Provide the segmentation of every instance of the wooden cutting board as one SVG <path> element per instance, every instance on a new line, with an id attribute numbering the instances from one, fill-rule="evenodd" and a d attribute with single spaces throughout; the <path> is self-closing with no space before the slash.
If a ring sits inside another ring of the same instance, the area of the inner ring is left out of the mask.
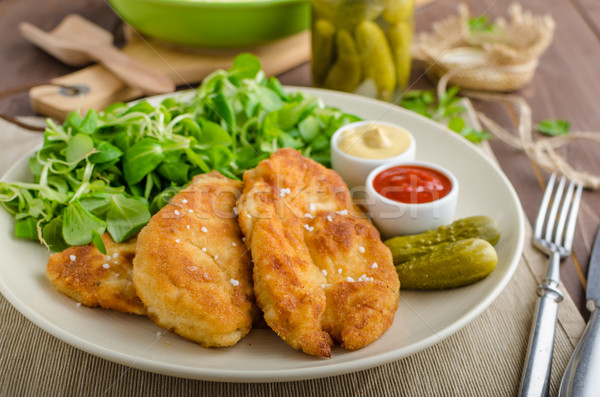
<path id="1" fill-rule="evenodd" d="M 192 50 L 173 47 L 155 40 L 145 38 L 133 32 L 127 32 L 128 39 L 123 51 L 129 55 L 166 73 L 179 88 L 194 88 L 210 73 L 217 69 L 230 67 L 235 56 L 242 52 L 252 52 L 261 59 L 263 69 L 267 75 L 276 75 L 310 60 L 310 34 L 308 30 L 295 35 L 259 47 L 231 50 Z M 79 87 L 79 91 L 76 95 L 55 85 L 42 85 L 32 88 L 29 93 L 32 106 L 36 112 L 62 121 L 70 111 L 78 109 L 83 115 L 91 108 L 100 110 L 112 103 L 131 100 L 142 95 L 141 91 L 127 86 L 101 65 L 92 65 L 78 71 L 51 80 L 52 83 Z"/>
<path id="2" fill-rule="evenodd" d="M 185 48 L 177 48 L 161 42 L 140 36 L 129 28 L 126 32 L 127 43 L 123 49 L 125 53 L 166 73 L 178 87 L 194 88 L 210 73 L 217 69 L 230 67 L 235 56 L 241 52 L 251 52 L 260 57 L 265 73 L 270 76 L 284 72 L 310 60 L 311 52 L 309 31 L 305 31 L 293 36 L 259 47 L 231 50 L 201 50 Z M 78 71 L 51 80 L 52 83 L 80 87 L 79 93 L 75 94 L 54 85 L 41 85 L 31 89 L 29 93 L 32 106 L 36 112 L 62 121 L 70 111 L 78 109 L 83 115 L 91 108 L 102 110 L 111 103 L 130 100 L 143 96 L 139 90 L 128 87 L 101 65 L 92 65 Z M 416 7 L 422 7 L 436 0 L 415 0 Z"/>

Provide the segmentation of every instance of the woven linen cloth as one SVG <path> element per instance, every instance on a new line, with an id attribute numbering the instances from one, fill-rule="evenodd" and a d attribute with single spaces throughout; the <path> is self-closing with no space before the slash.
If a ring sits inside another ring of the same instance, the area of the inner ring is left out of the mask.
<path id="1" fill-rule="evenodd" d="M 0 297 L 0 396 L 179 396 L 184 395 L 207 396 L 289 396 L 513 396 L 517 394 L 536 298 L 535 289 L 543 275 L 547 259 L 530 245 L 531 227 L 527 225 L 525 249 L 515 275 L 496 301 L 471 323 L 450 337 L 431 347 L 398 361 L 363 371 L 328 378 L 289 382 L 249 384 L 200 381 L 160 375 L 131 368 L 96 357 L 68 345 L 37 327 L 17 311 L 4 297 Z M 565 292 L 565 299 L 560 305 L 556 336 L 550 395 L 557 395 L 560 380 L 570 356 L 583 330 L 584 321 L 570 297 Z M 18 159 L 42 143 L 42 134 L 25 131 L 0 119 L 0 170 L 2 174 Z M 484 148 L 491 157 L 489 148 Z"/>

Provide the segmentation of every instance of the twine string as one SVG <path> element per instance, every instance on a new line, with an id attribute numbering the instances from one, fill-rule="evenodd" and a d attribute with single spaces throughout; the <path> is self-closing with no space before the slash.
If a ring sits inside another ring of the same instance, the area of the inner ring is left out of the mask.
<path id="1" fill-rule="evenodd" d="M 469 98 L 498 103 L 510 106 L 518 111 L 519 119 L 516 136 L 481 112 L 476 112 L 476 116 L 484 128 L 501 141 L 524 152 L 531 161 L 546 171 L 559 173 L 576 182 L 582 183 L 584 187 L 593 190 L 600 190 L 600 176 L 584 171 L 575 169 L 565 158 L 558 153 L 558 149 L 568 145 L 577 140 L 587 140 L 600 143 L 600 132 L 594 131 L 573 131 L 565 135 L 533 139 L 532 112 L 525 99 L 517 95 L 483 92 L 471 90 L 462 90 L 461 94 Z M 446 91 L 446 87 L 454 72 L 450 71 L 441 77 L 437 86 L 438 97 Z"/>

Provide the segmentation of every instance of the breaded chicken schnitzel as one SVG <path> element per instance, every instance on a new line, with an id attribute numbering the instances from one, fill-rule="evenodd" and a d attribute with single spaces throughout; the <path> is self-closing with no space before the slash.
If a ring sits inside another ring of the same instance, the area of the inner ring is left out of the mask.
<path id="1" fill-rule="evenodd" d="M 348 188 L 337 173 L 301 155 L 293 149 L 280 149 L 253 169 L 244 174 L 245 189 L 238 202 L 240 225 L 252 254 L 254 265 L 253 277 L 255 295 L 267 323 L 284 341 L 294 348 L 316 356 L 330 357 L 332 341 L 352 350 L 363 347 L 380 337 L 391 326 L 399 298 L 399 278 L 393 266 L 391 252 L 381 241 L 378 232 L 361 211 L 353 206 Z"/>
<path id="2" fill-rule="evenodd" d="M 47 277 L 59 291 L 86 306 L 110 309 L 141 315 L 146 314 L 146 310 L 143 304 L 136 294 L 132 281 L 133 258 L 135 254 L 136 238 L 132 238 L 122 243 L 115 243 L 108 233 L 103 233 L 102 238 L 107 251 L 107 255 L 102 254 L 92 243 L 82 246 L 74 246 L 51 256 L 47 264 Z"/>
<path id="3" fill-rule="evenodd" d="M 231 180 L 215 171 L 194 177 L 190 185 L 171 199 L 170 203 L 161 209 L 139 233 L 133 273 L 133 281 L 138 295 L 147 307 L 148 315 L 156 324 L 207 347 L 233 345 L 250 331 L 257 309 L 254 302 L 252 284 L 252 264 L 250 255 L 243 242 L 234 208 L 243 182 Z"/>

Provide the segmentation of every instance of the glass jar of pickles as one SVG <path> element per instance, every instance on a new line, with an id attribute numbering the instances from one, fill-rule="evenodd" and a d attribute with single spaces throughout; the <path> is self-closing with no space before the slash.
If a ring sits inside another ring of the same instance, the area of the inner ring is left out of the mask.
<path id="1" fill-rule="evenodd" d="M 318 87 L 357 93 L 385 100 L 391 100 L 396 92 L 407 84 L 410 74 L 411 61 L 410 52 L 414 20 L 414 0 L 312 0 L 312 72 L 313 84 Z"/>

